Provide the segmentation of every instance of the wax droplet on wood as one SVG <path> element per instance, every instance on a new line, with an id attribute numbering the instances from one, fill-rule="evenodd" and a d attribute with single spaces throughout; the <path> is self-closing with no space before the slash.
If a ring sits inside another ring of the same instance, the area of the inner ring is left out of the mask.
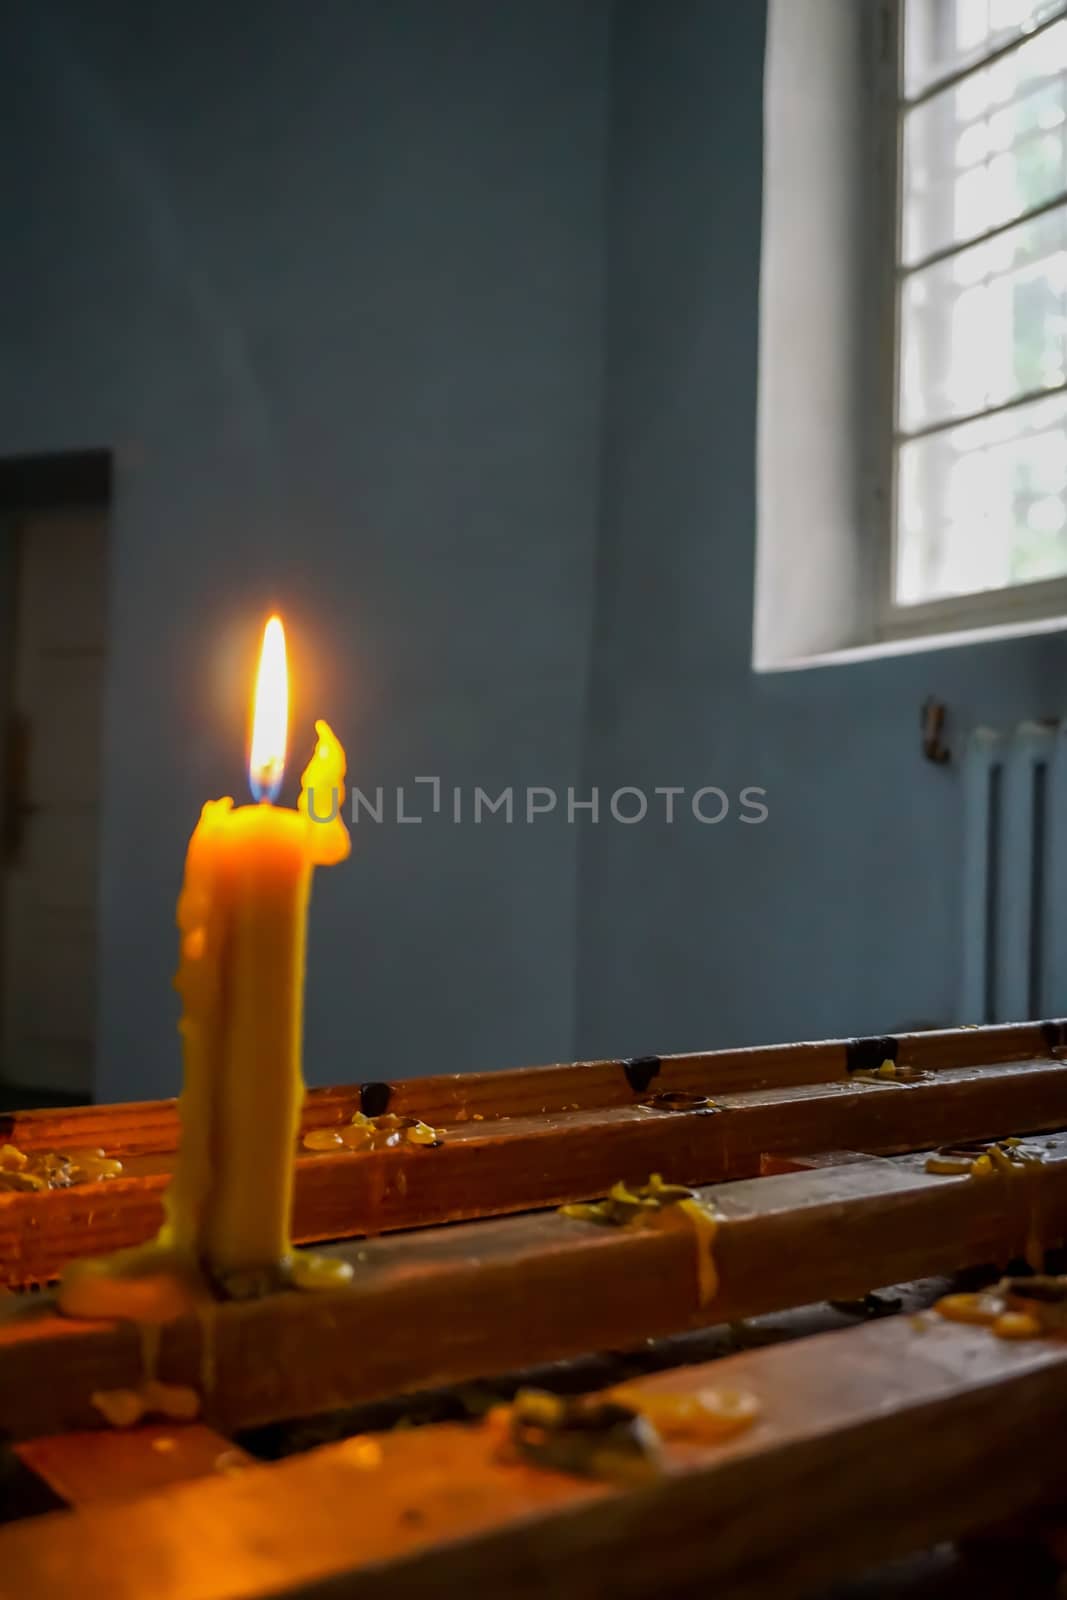
<path id="1" fill-rule="evenodd" d="M 366 1470 L 373 1470 L 381 1465 L 383 1458 L 381 1443 L 372 1438 L 356 1436 L 347 1441 L 344 1448 L 346 1457 L 350 1459 L 359 1467 Z"/>
<path id="2" fill-rule="evenodd" d="M 718 1220 L 696 1197 L 679 1202 L 677 1209 L 685 1216 L 694 1233 L 696 1245 L 698 1302 L 702 1306 L 709 1304 L 718 1292 L 718 1275 L 713 1256 L 713 1247 L 718 1227 Z"/>
<path id="3" fill-rule="evenodd" d="M 1041 1336 L 1042 1330 L 1040 1324 L 1034 1316 L 1024 1312 L 1007 1311 L 996 1318 L 992 1325 L 994 1333 L 1002 1339 L 1028 1339 Z"/>
<path id="4" fill-rule="evenodd" d="M 119 1428 L 132 1426 L 143 1418 L 145 1411 L 145 1402 L 138 1391 L 126 1389 L 117 1389 L 109 1391 L 94 1391 L 91 1396 L 91 1404 L 103 1416 L 110 1426 Z"/>
<path id="5" fill-rule="evenodd" d="M 338 1130 L 331 1128 L 311 1129 L 303 1137 L 304 1148 L 315 1151 L 323 1151 L 342 1147 L 343 1143 L 342 1135 Z"/>
<path id="6" fill-rule="evenodd" d="M 945 1296 L 937 1301 L 935 1308 L 939 1314 L 947 1320 L 976 1325 L 991 1325 L 1004 1310 L 1004 1302 L 1001 1296 L 988 1293 L 959 1293 Z"/>
<path id="7" fill-rule="evenodd" d="M 365 1149 L 372 1147 L 377 1131 L 376 1125 L 370 1117 L 361 1112 L 356 1112 L 348 1125 L 340 1130 L 340 1137 L 346 1147 L 352 1149 Z"/>
<path id="8" fill-rule="evenodd" d="M 293 1254 L 289 1271 L 289 1279 L 294 1288 L 305 1291 L 319 1291 L 333 1289 L 347 1285 L 353 1277 L 353 1269 L 350 1263 L 339 1258 L 300 1251 Z"/>
<path id="9" fill-rule="evenodd" d="M 644 1388 L 639 1384 L 621 1384 L 610 1391 L 611 1397 L 631 1407 L 646 1417 L 663 1437 L 682 1437 L 698 1442 L 712 1442 L 729 1437 L 751 1426 L 760 1413 L 760 1402 L 749 1392 L 709 1388 L 687 1393 L 678 1393 Z"/>
<path id="10" fill-rule="evenodd" d="M 31 1192 L 63 1188 L 118 1177 L 124 1172 L 121 1161 L 106 1157 L 103 1150 L 61 1152 L 51 1151 L 23 1152 L 9 1142 L 0 1147 L 0 1190 Z"/>
<path id="11" fill-rule="evenodd" d="M 200 1409 L 200 1398 L 196 1391 L 186 1387 L 168 1384 L 149 1378 L 136 1389 L 121 1389 L 94 1392 L 91 1396 L 91 1405 L 114 1427 L 122 1428 L 132 1426 L 149 1414 L 161 1415 L 174 1420 L 191 1421 L 198 1416 Z"/>

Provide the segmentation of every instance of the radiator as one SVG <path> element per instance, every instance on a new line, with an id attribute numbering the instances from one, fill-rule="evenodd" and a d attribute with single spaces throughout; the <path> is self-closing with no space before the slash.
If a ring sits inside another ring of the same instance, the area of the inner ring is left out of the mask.
<path id="1" fill-rule="evenodd" d="M 1063 1015 L 1067 1007 L 1067 724 L 1025 723 L 1009 733 L 981 728 L 971 734 L 963 758 L 963 943 L 960 1022 L 988 1022 Z"/>

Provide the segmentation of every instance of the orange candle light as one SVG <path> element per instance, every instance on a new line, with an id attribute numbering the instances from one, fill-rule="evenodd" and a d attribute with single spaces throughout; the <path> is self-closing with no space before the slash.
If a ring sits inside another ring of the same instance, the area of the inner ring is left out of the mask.
<path id="1" fill-rule="evenodd" d="M 165 1196 L 166 1221 L 155 1244 L 99 1261 L 77 1263 L 64 1280 L 59 1296 L 65 1309 L 81 1316 L 121 1314 L 137 1281 L 140 1302 L 154 1298 L 147 1282 L 160 1275 L 160 1306 L 171 1304 L 174 1281 L 206 1281 L 232 1295 L 255 1294 L 290 1281 L 305 1288 L 336 1281 L 350 1271 L 341 1262 L 294 1254 L 289 1239 L 295 1145 L 303 1096 L 302 1040 L 307 912 L 313 866 L 339 862 L 349 855 L 350 840 L 342 818 L 345 753 L 326 722 L 316 722 L 316 749 L 304 773 L 297 810 L 274 806 L 284 772 L 288 715 L 288 688 L 284 633 L 279 617 L 266 625 L 253 709 L 249 778 L 256 804 L 235 808 L 230 798 L 207 802 L 189 845 L 178 909 L 181 950 L 176 986 L 182 995 L 183 1089 L 180 1101 L 182 1132 L 176 1172 Z M 133 1315 L 152 1315 L 140 1303 Z"/>

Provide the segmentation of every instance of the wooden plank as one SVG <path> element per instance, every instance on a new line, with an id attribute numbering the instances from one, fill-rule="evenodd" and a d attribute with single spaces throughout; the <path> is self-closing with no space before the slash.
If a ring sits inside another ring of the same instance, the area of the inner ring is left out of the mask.
<path id="1" fill-rule="evenodd" d="M 437 1386 L 604 1348 L 624 1349 L 654 1337 L 825 1299 L 850 1299 L 885 1284 L 1020 1255 L 1037 1232 L 1048 1246 L 1067 1239 L 1067 1134 L 1044 1137 L 1045 1160 L 1030 1173 L 979 1179 L 929 1176 L 920 1156 L 855 1163 L 728 1184 L 704 1192 L 721 1214 L 713 1252 L 720 1285 L 710 1304 L 701 1300 L 697 1234 L 688 1226 L 635 1231 L 600 1227 L 547 1212 L 398 1235 L 334 1249 L 355 1263 L 355 1282 L 345 1290 L 217 1305 L 162 1329 L 158 1376 L 202 1392 L 206 1420 L 225 1430 L 324 1411 L 413 1389 Z M 100 1422 L 88 1399 L 94 1391 L 137 1386 L 145 1357 L 139 1331 L 129 1324 L 88 1324 L 58 1318 L 44 1303 L 0 1321 L 0 1390 L 5 1396 L 5 1425 L 14 1438 Z"/>
<path id="2" fill-rule="evenodd" d="M 9 1142 L 26 1151 L 58 1150 L 63 1151 L 102 1148 L 119 1157 L 161 1154 L 174 1155 L 181 1127 L 175 1098 L 156 1101 L 53 1108 L 12 1112 L 0 1115 L 0 1143 Z M 359 1108 L 360 1085 L 309 1091 L 303 1112 L 302 1132 L 348 1118 Z"/>
<path id="3" fill-rule="evenodd" d="M 249 1475 L 182 1486 L 129 1507 L 103 1506 L 0 1529 L 0 1568 L 12 1593 L 29 1600 L 76 1592 L 82 1600 L 234 1600 L 283 1591 L 294 1600 L 380 1600 L 466 1592 L 581 1600 L 692 1592 L 699 1583 L 722 1600 L 795 1600 L 814 1588 L 1062 1495 L 1062 1463 L 1055 1443 L 1067 1425 L 1067 1347 L 1053 1340 L 1002 1343 L 985 1331 L 925 1319 L 894 1318 L 644 1379 L 645 1389 L 689 1393 L 708 1385 L 750 1391 L 761 1404 L 761 1418 L 749 1432 L 717 1447 L 668 1443 L 665 1474 L 649 1485 L 629 1491 L 498 1459 L 496 1434 L 486 1427 L 435 1426 L 332 1445 Z"/>
<path id="4" fill-rule="evenodd" d="M 1067 1019 L 981 1027 L 966 1027 L 876 1038 L 797 1043 L 624 1060 L 592 1061 L 527 1068 L 374 1081 L 309 1091 L 304 1109 L 303 1131 L 340 1121 L 361 1108 L 372 1116 L 387 1110 L 436 1122 L 463 1122 L 479 1115 L 489 1119 L 628 1105 L 646 1093 L 695 1091 L 712 1095 L 842 1079 L 858 1066 L 876 1067 L 887 1056 L 901 1064 L 926 1070 L 1058 1058 L 1067 1045 Z M 0 1140 L 29 1150 L 106 1147 L 110 1154 L 172 1153 L 180 1132 L 176 1100 L 0 1113 Z"/>
<path id="5" fill-rule="evenodd" d="M 757 1174 L 767 1153 L 782 1156 L 847 1146 L 871 1153 L 889 1153 L 953 1141 L 1067 1125 L 1067 1062 L 1023 1062 L 987 1066 L 944 1067 L 922 1079 L 877 1083 L 850 1078 L 720 1094 L 715 1113 L 651 1111 L 637 1104 L 450 1125 L 438 1149 L 409 1146 L 374 1152 L 306 1153 L 297 1158 L 294 1236 L 298 1242 L 343 1238 L 548 1206 L 600 1195 L 619 1177 L 643 1182 L 653 1170 L 674 1181 L 697 1185 Z M 158 1158 L 132 1158 L 129 1177 L 47 1193 L 0 1195 L 0 1281 L 16 1287 L 49 1281 L 75 1256 L 102 1253 L 149 1238 L 159 1225 L 161 1196 L 167 1180 Z M 138 1160 L 155 1164 L 139 1175 Z"/>
<path id="6" fill-rule="evenodd" d="M 223 1436 L 202 1424 L 159 1423 L 118 1430 L 99 1430 L 41 1437 L 15 1445 L 17 1459 L 70 1505 L 84 1506 L 127 1500 L 183 1482 L 242 1469 L 253 1464 L 253 1457 Z"/>

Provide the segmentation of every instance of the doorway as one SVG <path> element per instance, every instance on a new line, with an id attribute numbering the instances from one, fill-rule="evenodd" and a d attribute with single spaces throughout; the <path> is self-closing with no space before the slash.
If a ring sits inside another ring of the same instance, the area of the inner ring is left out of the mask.
<path id="1" fill-rule="evenodd" d="M 95 451 L 88 456 L 38 458 L 0 464 L 0 602 L 3 608 L 2 678 L 4 722 L 2 808 L 0 819 L 3 867 L 2 914 L 0 918 L 0 1106 L 86 1101 L 94 1095 L 100 762 L 106 631 L 107 532 L 110 471 L 107 455 Z"/>

